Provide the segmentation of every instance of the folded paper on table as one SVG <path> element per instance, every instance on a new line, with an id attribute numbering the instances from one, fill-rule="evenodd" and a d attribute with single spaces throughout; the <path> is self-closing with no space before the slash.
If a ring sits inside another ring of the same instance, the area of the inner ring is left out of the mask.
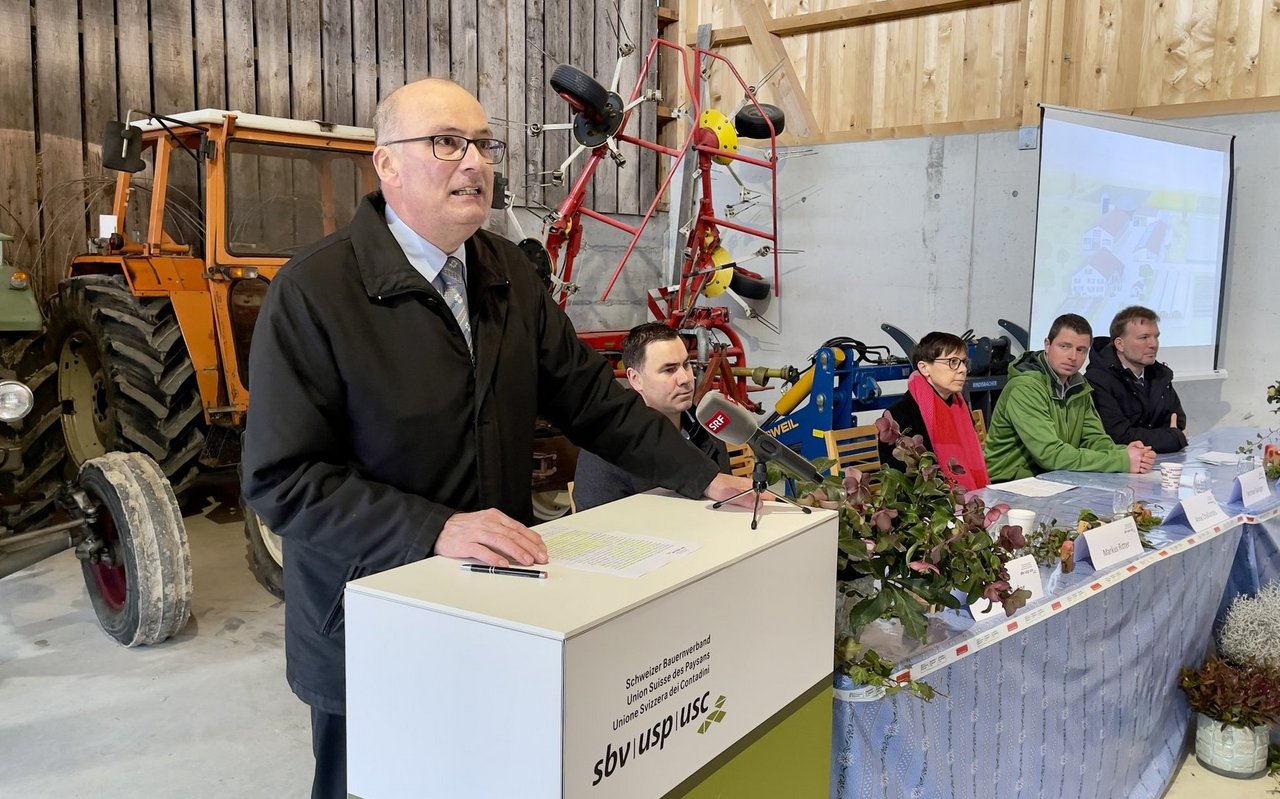
<path id="1" fill-rule="evenodd" d="M 1233 482 L 1232 492 L 1229 502 L 1239 502 L 1247 507 L 1257 505 L 1269 498 L 1272 494 L 1271 486 L 1266 479 L 1264 468 L 1260 466 L 1248 472 L 1238 475 Z"/>
<path id="2" fill-rule="evenodd" d="M 1135 521 L 1130 515 L 1120 519 L 1086 531 L 1076 538 L 1074 554 L 1077 563 L 1088 559 L 1097 571 L 1127 560 L 1140 554 L 1142 549 Z"/>
<path id="3" fill-rule="evenodd" d="M 1195 532 L 1199 533 L 1227 523 L 1229 519 L 1218 504 L 1211 491 L 1203 491 L 1183 499 L 1175 505 L 1165 520 L 1164 524 L 1172 524 L 1185 520 Z"/>

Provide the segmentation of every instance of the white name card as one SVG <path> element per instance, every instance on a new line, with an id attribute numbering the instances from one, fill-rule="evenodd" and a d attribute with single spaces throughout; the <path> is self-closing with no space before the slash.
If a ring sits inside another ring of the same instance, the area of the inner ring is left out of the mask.
<path id="1" fill-rule="evenodd" d="M 1096 571 L 1127 560 L 1141 553 L 1142 549 L 1135 521 L 1132 517 L 1128 516 L 1085 532 L 1076 538 L 1074 554 L 1077 562 L 1088 559 Z"/>
<path id="2" fill-rule="evenodd" d="M 1015 589 L 1024 588 L 1032 593 L 1027 601 L 1029 604 L 1045 595 L 1039 568 L 1033 555 L 1025 555 L 1006 562 L 1010 585 Z M 989 617 L 996 614 L 1003 614 L 1003 607 L 998 603 L 990 603 L 983 597 L 970 605 L 970 612 L 975 620 Z"/>
<path id="3" fill-rule="evenodd" d="M 1203 491 L 1182 500 L 1175 506 L 1166 519 L 1166 523 L 1172 523 L 1185 519 L 1195 532 L 1199 533 L 1227 523 L 1229 519 L 1218 504 L 1211 491 Z"/>
<path id="4" fill-rule="evenodd" d="M 1251 471 L 1238 475 L 1234 482 L 1230 502 L 1240 501 L 1246 507 L 1256 505 L 1272 496 L 1271 488 L 1265 477 L 1264 467 L 1257 467 Z"/>

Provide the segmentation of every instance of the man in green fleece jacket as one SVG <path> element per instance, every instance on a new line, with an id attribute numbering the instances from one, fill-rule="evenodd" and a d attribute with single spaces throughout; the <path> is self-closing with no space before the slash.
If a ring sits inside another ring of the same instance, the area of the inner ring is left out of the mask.
<path id="1" fill-rule="evenodd" d="M 1092 402 L 1092 387 L 1079 372 L 1089 353 L 1093 332 L 1087 320 L 1076 314 L 1063 314 L 1053 322 L 1043 351 L 1027 351 L 1010 366 L 1010 377 L 996 404 L 983 449 L 992 482 L 1016 479 L 1054 470 L 1143 473 L 1149 471 L 1155 460 L 1154 450 L 1137 440 L 1126 446 L 1115 444 L 1105 430 Z"/>

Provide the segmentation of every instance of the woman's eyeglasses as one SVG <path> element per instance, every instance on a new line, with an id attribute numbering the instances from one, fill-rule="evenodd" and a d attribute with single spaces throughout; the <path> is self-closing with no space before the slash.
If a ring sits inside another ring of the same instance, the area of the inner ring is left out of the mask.
<path id="1" fill-rule="evenodd" d="M 949 358 L 941 358 L 933 359 L 933 362 L 944 363 L 953 371 L 959 371 L 962 366 L 967 372 L 970 361 L 966 358 L 962 358 L 953 357 Z"/>

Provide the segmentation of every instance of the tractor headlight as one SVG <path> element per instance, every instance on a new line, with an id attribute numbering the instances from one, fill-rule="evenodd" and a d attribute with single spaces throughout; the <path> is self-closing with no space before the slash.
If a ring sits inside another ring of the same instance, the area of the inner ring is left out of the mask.
<path id="1" fill-rule="evenodd" d="M 34 400 L 33 394 L 29 387 L 19 381 L 5 380 L 0 382 L 0 421 L 11 422 L 24 418 L 33 408 Z"/>

